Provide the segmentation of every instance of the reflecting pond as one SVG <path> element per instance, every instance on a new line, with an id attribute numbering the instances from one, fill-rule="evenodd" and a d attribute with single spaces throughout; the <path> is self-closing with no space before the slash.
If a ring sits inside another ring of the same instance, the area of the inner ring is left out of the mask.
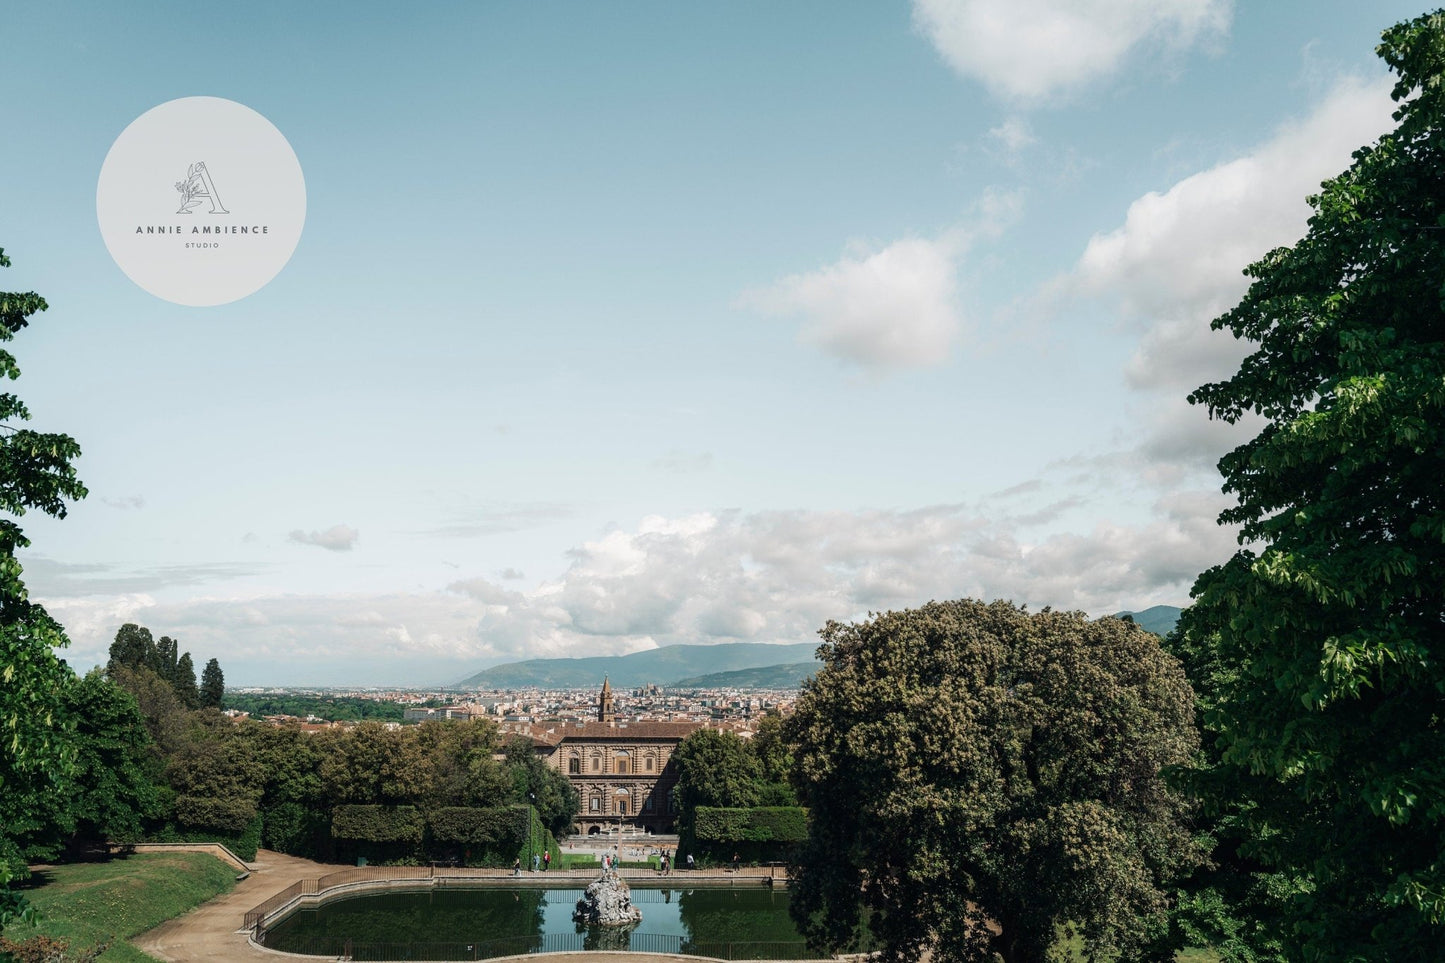
<path id="1" fill-rule="evenodd" d="M 294 914 L 267 932 L 264 943 L 270 949 L 329 956 L 349 956 L 355 960 L 422 959 L 442 960 L 477 959 L 533 952 L 612 950 L 689 954 L 734 959 L 804 959 L 822 956 L 807 951 L 788 914 L 788 890 L 759 887 L 632 888 L 632 902 L 642 910 L 642 922 L 631 929 L 586 928 L 574 923 L 570 916 L 583 888 L 449 888 L 364 895 L 338 900 Z"/>

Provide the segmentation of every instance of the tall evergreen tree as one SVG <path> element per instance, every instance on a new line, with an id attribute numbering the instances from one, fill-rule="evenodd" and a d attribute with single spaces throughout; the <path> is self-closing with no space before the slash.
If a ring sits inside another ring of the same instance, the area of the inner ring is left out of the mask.
<path id="1" fill-rule="evenodd" d="M 133 669 L 143 667 L 154 667 L 156 646 L 149 629 L 134 623 L 126 623 L 118 630 L 109 650 L 109 667 L 122 666 Z"/>
<path id="2" fill-rule="evenodd" d="M 156 643 L 156 671 L 166 681 L 174 684 L 176 680 L 176 673 L 179 652 L 177 642 L 168 636 L 162 636 Z"/>
<path id="3" fill-rule="evenodd" d="M 203 669 L 200 687 L 200 703 L 202 707 L 221 709 L 224 696 L 224 676 L 216 658 L 210 658 Z"/>
<path id="4" fill-rule="evenodd" d="M 200 705 L 200 695 L 192 659 L 190 652 L 184 652 L 179 658 L 175 672 L 173 687 L 183 704 L 190 709 L 197 709 Z"/>

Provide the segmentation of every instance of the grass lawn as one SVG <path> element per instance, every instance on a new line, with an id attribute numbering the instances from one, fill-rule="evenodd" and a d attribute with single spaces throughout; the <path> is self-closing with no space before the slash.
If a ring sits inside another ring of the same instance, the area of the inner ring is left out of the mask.
<path id="1" fill-rule="evenodd" d="M 37 934 L 68 940 L 71 953 L 109 941 L 111 946 L 99 959 L 108 963 L 155 960 L 124 941 L 184 913 L 234 886 L 236 869 L 205 853 L 141 853 L 100 863 L 81 863 L 55 866 L 36 873 L 24 895 L 42 916 L 34 926 L 10 925 L 3 935 L 17 943 Z"/>
<path id="2" fill-rule="evenodd" d="M 575 853 L 561 852 L 560 857 L 559 869 L 578 869 L 601 868 L 599 859 L 595 854 L 587 853 Z"/>

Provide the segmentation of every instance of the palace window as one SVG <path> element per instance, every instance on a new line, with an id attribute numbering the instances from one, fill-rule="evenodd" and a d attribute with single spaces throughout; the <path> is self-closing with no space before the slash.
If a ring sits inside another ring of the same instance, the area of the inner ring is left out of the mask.
<path id="1" fill-rule="evenodd" d="M 580 774 L 580 761 L 576 757 L 569 759 L 569 774 Z"/>
<path id="2" fill-rule="evenodd" d="M 601 799 L 597 796 L 593 796 L 590 801 L 590 812 L 601 812 Z"/>
<path id="3" fill-rule="evenodd" d="M 655 761 L 653 757 L 650 756 L 645 759 L 645 767 L 647 772 L 653 772 Z"/>
<path id="4" fill-rule="evenodd" d="M 592 760 L 592 772 L 599 772 L 601 767 L 601 759 L 594 757 Z"/>

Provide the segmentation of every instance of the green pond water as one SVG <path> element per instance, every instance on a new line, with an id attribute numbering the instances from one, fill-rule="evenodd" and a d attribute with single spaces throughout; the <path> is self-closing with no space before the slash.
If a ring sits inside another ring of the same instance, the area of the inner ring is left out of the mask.
<path id="1" fill-rule="evenodd" d="M 582 888 L 532 889 L 444 889 L 356 896 L 293 914 L 266 934 L 263 945 L 275 950 L 367 960 L 444 960 L 475 959 L 534 952 L 609 950 L 691 954 L 732 959 L 804 959 L 819 956 L 806 950 L 788 914 L 788 892 L 759 885 L 734 888 L 632 888 L 632 901 L 642 912 L 642 922 L 630 929 L 586 928 L 574 923 L 571 917 Z"/>

